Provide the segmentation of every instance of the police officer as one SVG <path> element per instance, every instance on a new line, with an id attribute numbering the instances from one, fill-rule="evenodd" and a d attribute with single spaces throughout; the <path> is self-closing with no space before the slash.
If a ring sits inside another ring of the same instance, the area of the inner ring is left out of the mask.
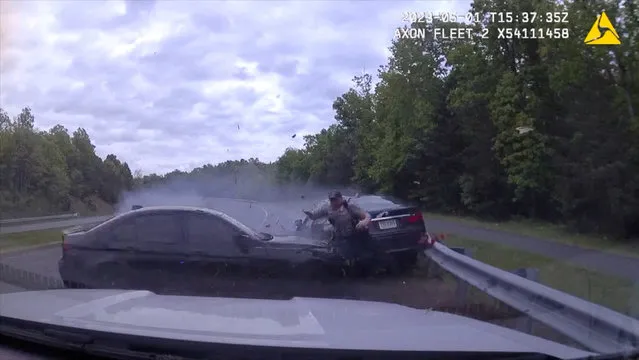
<path id="1" fill-rule="evenodd" d="M 329 204 L 320 208 L 315 211 L 303 211 L 312 220 L 324 217 L 327 217 L 335 230 L 335 244 L 344 258 L 350 263 L 362 254 L 366 250 L 370 251 L 376 260 L 381 260 L 380 252 L 373 242 L 368 232 L 368 228 L 371 222 L 371 215 L 354 204 L 349 204 L 338 190 L 329 192 Z"/>

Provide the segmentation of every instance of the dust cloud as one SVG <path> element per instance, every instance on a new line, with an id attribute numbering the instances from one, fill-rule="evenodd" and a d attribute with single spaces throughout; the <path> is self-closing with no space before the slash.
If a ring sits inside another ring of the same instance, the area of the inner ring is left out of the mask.
<path id="1" fill-rule="evenodd" d="M 325 199 L 330 190 L 337 189 L 347 196 L 357 193 L 357 189 L 336 187 L 332 188 L 310 184 L 289 184 L 285 185 L 277 184 L 257 169 L 249 166 L 232 175 L 217 176 L 207 175 L 193 176 L 193 175 L 172 179 L 160 184 L 156 184 L 130 192 L 122 194 L 121 199 L 116 207 L 118 213 L 129 211 L 134 205 L 149 206 L 189 206 L 211 208 L 222 211 L 226 209 L 218 207 L 215 199 L 233 199 L 248 200 L 260 203 L 276 204 L 278 208 L 289 207 L 300 213 L 301 209 L 310 207 L 319 200 Z"/>

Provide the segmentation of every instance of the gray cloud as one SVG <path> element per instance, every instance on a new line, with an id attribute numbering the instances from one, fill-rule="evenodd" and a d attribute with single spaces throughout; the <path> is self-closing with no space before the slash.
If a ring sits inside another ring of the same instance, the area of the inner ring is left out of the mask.
<path id="1" fill-rule="evenodd" d="M 3 108 L 14 114 L 25 106 L 31 106 L 36 116 L 36 125 L 44 129 L 60 123 L 72 131 L 79 126 L 88 130 L 99 154 L 115 153 L 135 169 L 151 172 L 162 172 L 243 157 L 257 157 L 266 161 L 273 161 L 289 146 L 302 146 L 301 136 L 331 125 L 333 119 L 332 102 L 351 86 L 350 79 L 364 70 L 374 74 L 378 66 L 386 62 L 386 52 L 396 27 L 401 25 L 401 11 L 466 11 L 470 1 L 330 1 L 290 2 L 206 1 L 196 2 L 129 0 L 124 2 L 94 1 L 16 2 L 9 15 L 8 43 L 3 45 L 3 70 L 0 97 Z"/>

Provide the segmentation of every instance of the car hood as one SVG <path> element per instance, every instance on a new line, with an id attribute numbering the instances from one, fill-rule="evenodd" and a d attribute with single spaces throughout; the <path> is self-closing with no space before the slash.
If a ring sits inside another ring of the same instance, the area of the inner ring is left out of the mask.
<path id="1" fill-rule="evenodd" d="M 306 236 L 301 235 L 277 234 L 273 234 L 273 239 L 269 240 L 268 243 L 273 244 L 283 244 L 300 245 L 311 246 L 324 247 L 329 244 L 325 241 L 311 237 L 310 234 L 305 234 Z"/>
<path id="2" fill-rule="evenodd" d="M 147 291 L 64 289 L 0 294 L 0 315 L 5 317 L 91 330 L 182 340 L 223 343 L 313 348 L 430 351 L 470 351 L 539 352 L 562 358 L 582 357 L 594 354 L 487 323 L 443 312 L 420 310 L 394 304 L 364 301 L 309 298 L 295 298 L 288 300 L 269 300 L 158 295 Z"/>

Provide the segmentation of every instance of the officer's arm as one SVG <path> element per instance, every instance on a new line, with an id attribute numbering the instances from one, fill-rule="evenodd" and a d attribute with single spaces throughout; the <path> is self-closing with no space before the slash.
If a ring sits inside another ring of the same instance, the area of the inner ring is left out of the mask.
<path id="1" fill-rule="evenodd" d="M 358 206 L 351 204 L 349 206 L 354 213 L 356 214 L 360 221 L 365 221 L 366 223 L 370 223 L 371 221 L 371 215 L 367 212 L 362 209 Z"/>
<path id="2" fill-rule="evenodd" d="M 306 212 L 306 214 L 311 220 L 315 220 L 323 217 L 328 216 L 328 206 L 321 206 L 321 207 L 317 209 L 314 211 Z"/>

